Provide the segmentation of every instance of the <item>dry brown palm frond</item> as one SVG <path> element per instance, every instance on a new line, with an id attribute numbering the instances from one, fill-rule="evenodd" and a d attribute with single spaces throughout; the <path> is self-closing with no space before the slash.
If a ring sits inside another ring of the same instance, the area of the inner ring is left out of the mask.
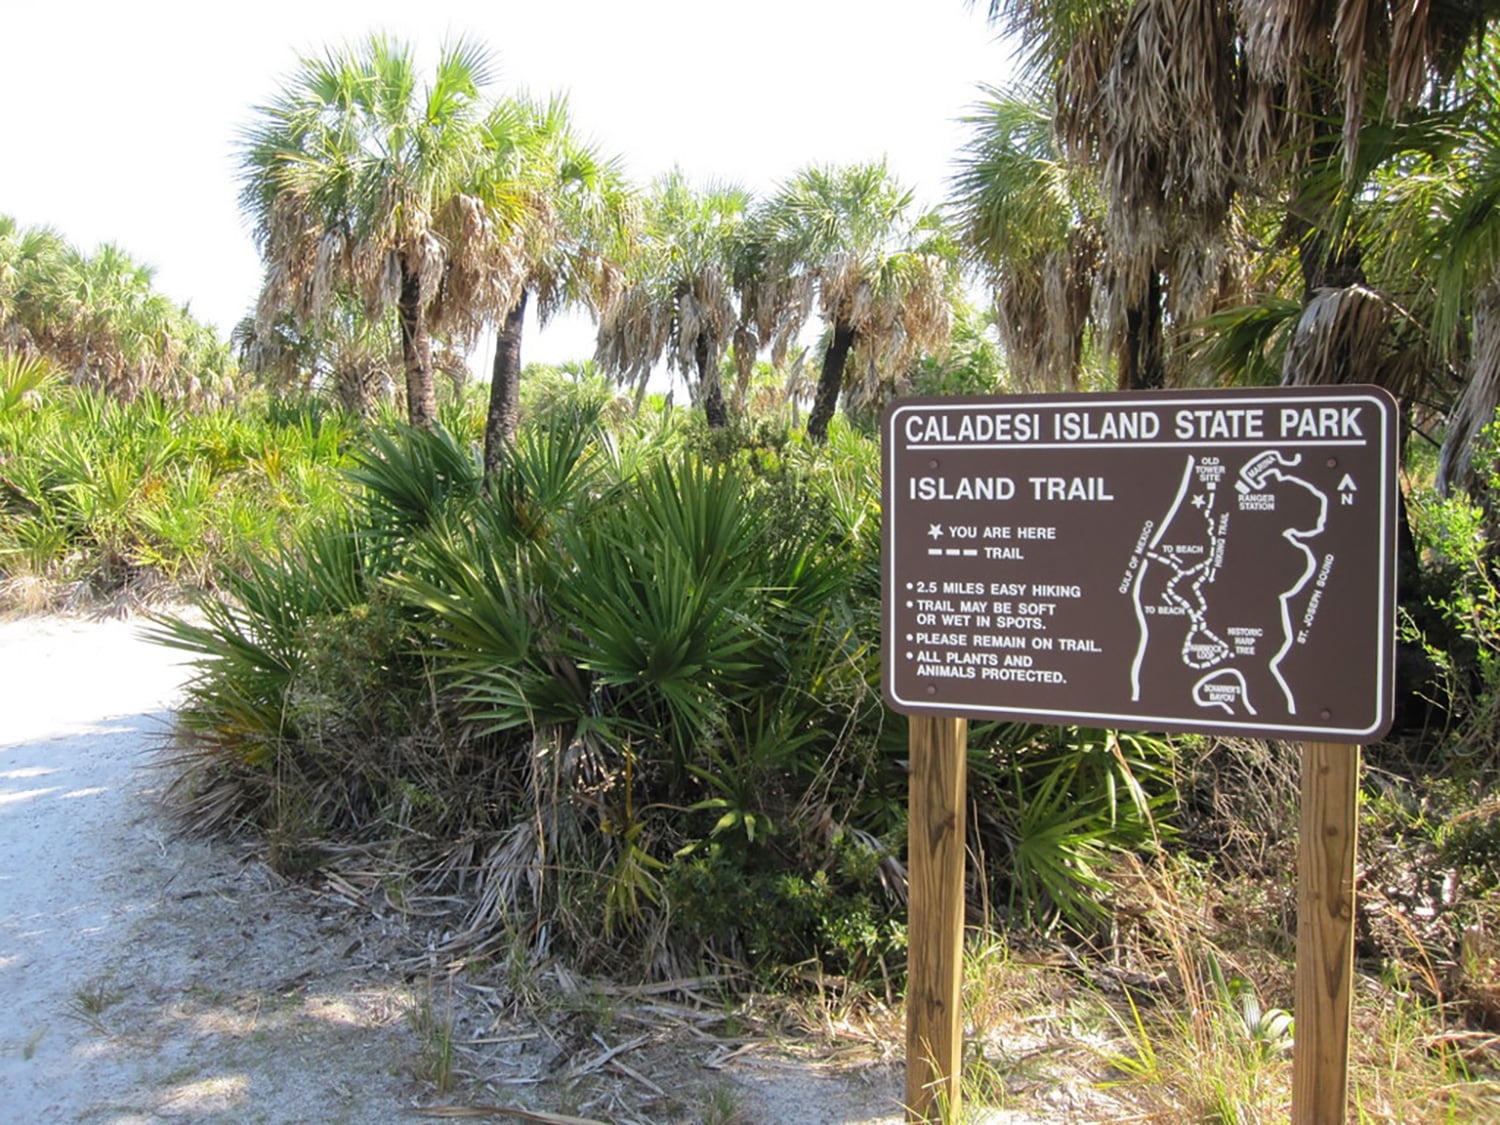
<path id="1" fill-rule="evenodd" d="M 1060 149 L 1070 159 L 1086 167 L 1094 166 L 1099 158 L 1099 124 L 1100 94 L 1120 30 L 1120 13 L 1112 11 L 1098 14 L 1100 24 L 1096 34 L 1081 34 L 1068 49 L 1057 77 L 1055 124 Z"/>
<path id="2" fill-rule="evenodd" d="M 1393 112 L 1400 107 L 1417 102 L 1424 93 L 1433 71 L 1433 59 L 1436 51 L 1431 20 L 1431 7 L 1429 3 L 1413 2 L 1395 5 L 1392 15 L 1387 76 L 1387 112 Z"/>
<path id="3" fill-rule="evenodd" d="M 264 257 L 266 269 L 256 315 L 259 331 L 267 331 L 278 315 L 288 312 L 303 317 L 316 307 L 319 283 L 325 283 L 321 292 L 332 292 L 331 275 L 334 261 L 343 256 L 345 250 L 334 231 L 320 232 L 310 222 L 299 200 L 289 195 L 277 199 L 268 218 Z M 325 276 L 319 276 L 319 262 L 324 262 Z"/>
<path id="4" fill-rule="evenodd" d="M 1321 385 L 1372 381 L 1372 357 L 1378 355 L 1383 341 L 1391 325 L 1394 311 L 1388 300 L 1380 293 L 1363 285 L 1319 289 L 1307 303 L 1288 348 L 1282 380 L 1288 385 Z"/>
<path id="5" fill-rule="evenodd" d="M 786 367 L 781 396 L 781 400 L 790 406 L 789 422 L 794 427 L 800 425 L 800 403 L 813 391 L 813 383 L 808 366 L 808 348 L 798 348 L 793 355 L 790 365 Z"/>
<path id="6" fill-rule="evenodd" d="M 1333 38 L 1343 99 L 1344 118 L 1343 135 L 1345 171 L 1352 169 L 1357 150 L 1360 129 L 1366 119 L 1363 111 L 1366 89 L 1367 59 L 1379 49 L 1378 41 L 1384 22 L 1385 5 L 1380 0 L 1340 0 L 1333 28 Z"/>
<path id="7" fill-rule="evenodd" d="M 329 275 L 332 280 L 347 279 L 353 290 L 360 298 L 368 315 L 374 317 L 395 305 L 400 291 L 402 269 L 401 256 L 397 250 L 372 238 L 362 238 L 349 244 L 344 259 L 344 264 L 339 273 Z"/>
<path id="8" fill-rule="evenodd" d="M 614 373 L 622 383 L 643 383 L 666 348 L 671 330 L 671 323 L 664 307 L 647 285 L 636 285 L 624 290 L 602 315 L 597 344 L 596 361 L 602 369 Z"/>
<path id="9" fill-rule="evenodd" d="M 1440 454 L 1436 482 L 1440 491 L 1446 493 L 1455 488 L 1468 490 L 1473 487 L 1472 457 L 1475 440 L 1482 429 L 1493 421 L 1500 406 L 1500 287 L 1489 285 L 1476 298 L 1473 316 L 1473 342 L 1469 378 L 1462 396 L 1451 412 Z"/>
<path id="10" fill-rule="evenodd" d="M 795 271 L 768 283 L 761 283 L 752 307 L 757 336 L 762 345 L 769 345 L 773 367 L 780 369 L 803 326 L 810 317 L 816 290 L 816 280 L 809 271 Z"/>
<path id="11" fill-rule="evenodd" d="M 298 309 L 308 317 L 317 318 L 330 307 L 336 298 L 340 275 L 347 266 L 350 259 L 351 250 L 341 232 L 329 228 L 308 248 L 312 255 L 303 270 L 303 281 Z"/>
<path id="12" fill-rule="evenodd" d="M 444 948 L 449 952 L 469 952 L 506 933 L 509 921 L 520 915 L 526 906 L 535 906 L 542 894 L 544 844 L 539 835 L 539 824 L 534 820 L 522 820 L 504 832 L 486 853 L 472 876 L 474 889 L 462 928 L 450 937 Z"/>
<path id="13" fill-rule="evenodd" d="M 850 324 L 858 331 L 862 326 L 868 302 L 867 283 L 860 262 L 853 254 L 841 253 L 830 257 L 818 271 L 818 291 L 823 317 L 831 323 L 838 322 Z"/>
<path id="14" fill-rule="evenodd" d="M 1236 249 L 1230 232 L 1226 230 L 1221 235 L 1197 241 L 1179 240 L 1168 256 L 1167 271 L 1172 281 L 1167 291 L 1166 311 L 1169 319 L 1175 325 L 1190 324 L 1246 292 L 1250 283 L 1250 261 L 1245 253 Z"/>
<path id="15" fill-rule="evenodd" d="M 448 248 L 444 240 L 432 229 L 424 228 L 413 244 L 414 249 L 408 252 L 408 267 L 416 275 L 419 285 L 419 299 L 423 308 L 429 307 L 436 297 L 441 286 L 448 258 Z"/>
<path id="16" fill-rule="evenodd" d="M 716 270 L 706 270 L 693 276 L 676 304 L 675 326 L 672 330 L 675 342 L 670 359 L 675 368 L 694 378 L 707 372 L 699 372 L 699 350 L 706 347 L 706 362 L 716 369 L 738 321 L 728 281 Z"/>
<path id="17" fill-rule="evenodd" d="M 675 344 L 672 355 L 672 362 L 680 371 L 692 371 L 695 366 L 695 351 L 701 336 L 713 334 L 716 326 L 715 294 L 709 284 L 701 287 L 696 286 L 682 294 L 678 302 L 676 315 Z M 701 297 L 696 290 L 707 289 Z"/>
<path id="18" fill-rule="evenodd" d="M 952 306 L 948 298 L 945 264 L 933 255 L 915 255 L 909 261 L 909 276 L 900 283 L 905 295 L 899 305 L 899 318 L 904 333 L 912 348 L 933 351 L 945 349 L 952 332 Z"/>
<path id="19" fill-rule="evenodd" d="M 736 412 L 743 412 L 749 385 L 753 375 L 755 359 L 758 352 L 758 342 L 753 331 L 743 319 L 735 326 L 732 342 L 736 381 L 733 394 L 732 407 Z"/>
<path id="20" fill-rule="evenodd" d="M 1241 163 L 1240 172 L 1263 183 L 1273 183 L 1285 173 L 1289 155 L 1293 150 L 1291 139 L 1299 119 L 1287 112 L 1288 94 L 1284 84 L 1267 82 L 1247 73 L 1244 78 L 1245 89 L 1241 99 L 1241 107 L 1236 144 Z"/>
<path id="21" fill-rule="evenodd" d="M 1085 329 L 1092 300 L 1092 283 L 1087 260 L 1080 261 L 1078 252 L 1058 250 L 1007 271 L 996 293 L 996 322 L 1011 378 L 1016 389 L 1036 392 L 1076 390 Z"/>
<path id="22" fill-rule="evenodd" d="M 1391 6 L 1372 0 L 1341 0 L 1335 5 L 1305 5 L 1286 0 L 1240 0 L 1238 16 L 1248 79 L 1265 91 L 1279 91 L 1280 110 L 1273 111 L 1284 127 L 1292 127 L 1307 114 L 1314 84 L 1307 76 L 1321 73 L 1339 91 L 1344 119 L 1343 140 L 1345 165 L 1352 168 L 1370 76 L 1379 68 L 1385 71 L 1385 110 L 1390 116 L 1428 96 L 1433 79 L 1448 70 L 1482 15 L 1445 13 L 1437 20 L 1429 3 L 1409 3 Z M 1252 89 L 1250 101 L 1262 100 L 1263 94 Z M 1263 153 L 1258 143 L 1246 152 Z"/>
<path id="23" fill-rule="evenodd" d="M 522 267 L 519 240 L 500 228 L 482 201 L 473 195 L 459 193 L 449 200 L 436 220 L 434 235 L 440 239 L 443 251 L 439 280 L 429 313 L 429 322 L 433 330 L 468 340 L 474 339 L 485 324 L 513 305 L 519 294 Z"/>
<path id="24" fill-rule="evenodd" d="M 608 255 L 594 254 L 588 256 L 588 273 L 596 299 L 587 307 L 590 314 L 598 324 L 619 299 L 626 289 L 627 276 L 622 266 Z"/>
<path id="25" fill-rule="evenodd" d="M 895 299 L 889 294 L 877 299 L 870 284 L 859 286 L 857 306 L 863 318 L 844 372 L 845 403 L 851 414 L 877 413 L 891 397 L 905 391 L 915 361 L 921 355 L 945 351 L 951 334 L 952 314 L 944 289 L 933 283 L 933 263 L 919 262 L 903 284 L 902 297 Z"/>
<path id="26" fill-rule="evenodd" d="M 1237 0 L 1237 21 L 1244 46 L 1246 68 L 1251 77 L 1268 87 L 1285 84 L 1293 78 L 1292 60 L 1303 48 L 1295 41 L 1299 24 L 1293 19 L 1294 7 L 1285 0 Z"/>
<path id="27" fill-rule="evenodd" d="M 1144 289 L 1144 272 L 1152 268 L 1168 246 L 1214 236 L 1227 216 L 1238 141 L 1238 79 L 1233 21 L 1226 9 L 1189 0 L 1144 0 L 1131 8 L 1100 90 L 1100 134 L 1112 250 L 1130 292 Z"/>

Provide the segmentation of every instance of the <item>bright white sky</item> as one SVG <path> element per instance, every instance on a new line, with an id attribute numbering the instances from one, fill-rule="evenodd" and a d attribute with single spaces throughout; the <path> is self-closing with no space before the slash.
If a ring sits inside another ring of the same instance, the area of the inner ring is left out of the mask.
<path id="1" fill-rule="evenodd" d="M 468 34 L 491 46 L 499 63 L 493 94 L 524 87 L 538 94 L 568 92 L 575 123 L 642 183 L 678 164 L 695 182 L 726 181 L 764 192 L 805 165 L 887 158 L 894 172 L 929 204 L 940 200 L 964 131 L 956 120 L 978 99 L 977 83 L 1003 84 L 1010 72 L 1009 53 L 983 21 L 984 0 L 973 9 L 962 0 L 772 0 L 727 4 L 706 0 L 361 0 L 237 3 L 34 0 L 7 12 L 5 65 L 0 67 L 0 210 L 24 226 L 49 225 L 86 252 L 108 240 L 155 269 L 157 287 L 226 333 L 254 302 L 261 267 L 237 203 L 235 139 L 257 105 L 272 99 L 299 56 L 382 29 L 429 52 L 446 39 Z M 529 336 L 524 359 L 548 362 L 585 358 L 593 347 L 577 322 Z"/>

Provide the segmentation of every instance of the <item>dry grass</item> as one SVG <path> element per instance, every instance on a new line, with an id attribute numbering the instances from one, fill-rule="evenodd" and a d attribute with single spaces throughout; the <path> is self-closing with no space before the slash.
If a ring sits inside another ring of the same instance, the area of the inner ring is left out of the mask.
<path id="1" fill-rule="evenodd" d="M 1292 966 L 1275 951 L 1247 944 L 1245 932 L 1220 925 L 1213 900 L 1225 890 L 1182 870 L 1135 868 L 1128 873 L 1134 912 L 1129 939 L 1086 954 L 1062 945 L 1040 952 L 1014 950 L 1003 936 L 990 934 L 971 942 L 965 992 L 969 1050 L 965 1085 L 968 1104 L 1029 1111 L 1056 1121 L 1232 1122 L 1241 1125 L 1283 1123 L 1290 1112 L 1293 1039 L 1290 1015 Z M 1500 1106 L 1500 1036 L 1475 1024 L 1469 1009 L 1443 999 L 1436 978 L 1421 992 L 1363 972 L 1358 979 L 1352 1020 L 1351 1109 L 1361 1123 L 1469 1122 L 1495 1119 Z M 1495 943 L 1478 934 L 1471 945 L 1472 996 L 1499 983 Z"/>

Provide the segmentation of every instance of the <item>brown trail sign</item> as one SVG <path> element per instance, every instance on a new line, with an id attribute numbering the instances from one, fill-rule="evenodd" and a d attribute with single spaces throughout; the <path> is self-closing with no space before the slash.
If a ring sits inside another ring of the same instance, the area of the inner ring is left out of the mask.
<path id="1" fill-rule="evenodd" d="M 885 692 L 897 711 L 1347 741 L 1377 737 L 1390 722 L 1394 599 L 1395 465 L 1391 399 L 1378 389 L 1343 387 L 898 401 L 884 416 Z"/>
<path id="2" fill-rule="evenodd" d="M 1396 512 L 1396 408 L 1378 387 L 1349 386 L 897 400 L 883 418 L 883 689 L 891 707 L 914 717 L 912 756 L 947 775 L 953 731 L 924 720 L 1001 717 L 1028 721 L 1310 740 L 1312 745 L 1361 743 L 1384 734 L 1392 719 Z M 1353 748 L 1331 769 L 1326 754 L 1303 765 L 1309 776 L 1337 779 L 1337 795 L 1318 784 L 1317 824 L 1303 823 L 1303 916 L 1299 941 L 1299 1028 L 1316 1028 L 1316 1045 L 1298 1035 L 1297 1121 L 1312 1121 L 1345 1096 L 1346 1070 L 1328 1075 L 1328 1059 L 1347 1059 L 1347 995 L 1352 917 L 1352 809 L 1358 750 Z M 913 773 L 913 820 L 945 829 L 911 841 L 911 867 L 934 889 L 962 885 L 939 866 L 953 862 L 952 831 L 962 837 L 963 810 L 923 788 Z M 911 980 L 948 979 L 953 936 L 917 916 L 962 917 L 951 902 L 921 902 L 913 881 Z M 909 1026 L 907 1042 L 935 1048 L 925 1060 L 908 1057 L 908 1089 L 957 1096 L 958 1049 L 946 1027 Z M 909 1021 L 953 1016 L 957 994 L 909 997 Z M 1314 974 L 1300 950 L 1314 944 L 1321 964 Z M 910 1111 L 925 1120 L 930 1095 Z M 1314 981 L 1335 981 L 1323 997 Z"/>

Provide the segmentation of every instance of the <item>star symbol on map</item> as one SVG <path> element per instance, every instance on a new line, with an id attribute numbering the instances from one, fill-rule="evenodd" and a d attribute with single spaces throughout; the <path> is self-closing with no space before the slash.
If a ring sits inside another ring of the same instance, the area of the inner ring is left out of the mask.
<path id="1" fill-rule="evenodd" d="M 940 524 L 931 525 L 928 533 L 931 538 L 936 539 L 941 538 L 944 533 Z"/>
<path id="2" fill-rule="evenodd" d="M 1207 501 L 1206 497 L 1202 494 L 1198 494 L 1193 497 L 1192 502 L 1194 506 L 1201 509 Z"/>

